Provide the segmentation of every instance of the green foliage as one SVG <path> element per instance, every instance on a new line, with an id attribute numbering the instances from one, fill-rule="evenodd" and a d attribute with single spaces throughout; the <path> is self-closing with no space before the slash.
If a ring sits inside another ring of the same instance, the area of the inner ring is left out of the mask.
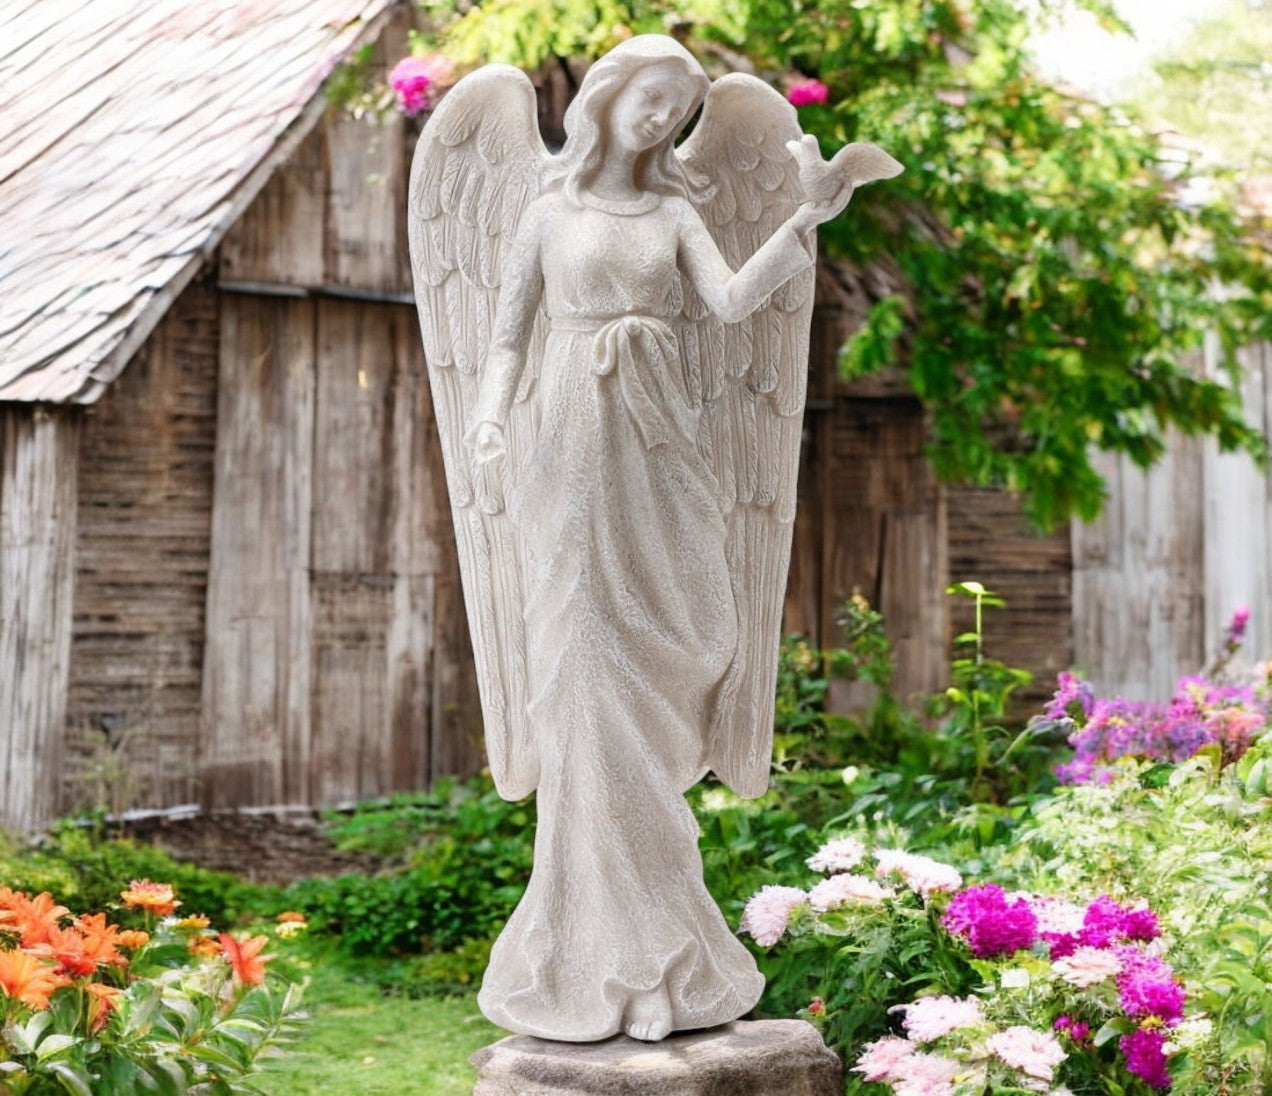
<path id="1" fill-rule="evenodd" d="M 449 950 L 471 940 L 491 939 L 522 894 L 530 872 L 534 811 L 531 803 L 507 803 L 498 796 L 487 778 L 464 782 L 442 781 L 435 791 L 362 806 L 349 817 L 331 820 L 328 830 L 339 847 L 389 858 L 395 866 L 374 875 L 349 874 L 332 879 L 306 879 L 290 886 L 286 901 L 309 914 L 314 930 L 338 933 L 344 947 L 354 954 L 378 956 Z"/>
<path id="2" fill-rule="evenodd" d="M 184 913 L 201 913 L 221 924 L 232 924 L 254 913 L 267 913 L 281 909 L 281 892 L 276 888 L 254 884 L 228 873 L 208 870 L 187 862 L 176 860 L 159 848 L 130 840 L 105 837 L 94 827 L 67 820 L 52 831 L 41 848 L 17 859 L 11 876 L 4 860 L 0 860 L 7 873 L 0 884 L 36 892 L 46 889 L 65 904 L 94 909 L 114 909 L 119 906 L 121 890 L 133 879 L 149 879 L 170 884 L 181 894 Z"/>
<path id="3" fill-rule="evenodd" d="M 844 355 L 847 369 L 856 375 L 895 360 L 908 365 L 910 384 L 931 411 L 933 464 L 942 478 L 1021 491 L 1030 516 L 1048 527 L 1075 513 L 1089 519 L 1103 503 L 1104 482 L 1091 461 L 1092 447 L 1124 453 L 1143 466 L 1162 455 L 1167 426 L 1214 435 L 1223 449 L 1244 449 L 1262 460 L 1264 439 L 1246 422 L 1233 386 L 1236 348 L 1272 332 L 1272 272 L 1255 230 L 1236 216 L 1230 179 L 1213 179 L 1214 196 L 1199 204 L 1180 195 L 1189 169 L 1165 164 L 1157 141 L 1124 111 L 1073 98 L 1033 75 L 1024 46 L 1030 23 L 1013 0 L 827 0 L 814 6 L 793 0 L 503 0 L 460 8 L 430 0 L 442 49 L 461 62 L 504 60 L 533 69 L 553 57 L 596 56 L 630 32 L 672 30 L 716 67 L 748 63 L 775 83 L 794 71 L 818 78 L 830 87 L 829 103 L 801 109 L 801 123 L 830 151 L 858 138 L 879 143 L 907 165 L 905 175 L 857 195 L 851 214 L 823 228 L 826 249 L 856 263 L 881 262 L 898 274 L 905 289 L 875 306 Z M 1224 353 L 1223 376 L 1203 377 L 1188 362 L 1207 330 L 1217 332 Z M 1110 16 L 1109 3 L 1079 4 Z"/>

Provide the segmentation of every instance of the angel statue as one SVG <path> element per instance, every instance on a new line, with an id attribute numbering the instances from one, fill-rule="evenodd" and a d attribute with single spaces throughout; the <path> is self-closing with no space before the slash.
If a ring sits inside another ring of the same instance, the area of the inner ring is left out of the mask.
<path id="1" fill-rule="evenodd" d="M 538 134 L 533 86 L 516 68 L 492 64 L 460 80 L 432 115 L 414 157 L 409 201 L 412 262 L 480 686 L 490 768 L 500 794 L 511 800 L 537 792 L 538 825 L 529 887 L 494 946 L 478 1002 L 488 1019 L 510 1031 L 555 1040 L 592 1042 L 622 1032 L 644 1041 L 732 1021 L 754 1008 L 764 980 L 704 887 L 697 826 L 683 794 L 709 770 L 741 796 L 759 796 L 768 784 L 780 621 L 791 545 L 813 287 L 816 226 L 844 209 L 856 184 L 896 174 L 902 166 L 874 146 L 859 145 L 828 165 L 802 137 L 793 107 L 760 79 L 734 73 L 712 83 L 693 56 L 669 36 L 640 34 L 621 43 L 590 68 L 564 118 L 567 141 L 550 155 Z M 701 121 L 679 148 L 674 141 L 701 104 Z"/>

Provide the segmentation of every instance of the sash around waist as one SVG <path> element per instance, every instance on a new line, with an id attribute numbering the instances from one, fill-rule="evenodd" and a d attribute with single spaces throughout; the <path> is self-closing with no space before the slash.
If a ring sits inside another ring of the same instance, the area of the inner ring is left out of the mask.
<path id="1" fill-rule="evenodd" d="M 667 319 L 636 313 L 600 317 L 580 316 L 548 316 L 550 332 L 577 333 L 597 333 L 606 328 L 617 324 L 621 325 L 631 334 L 635 334 L 640 328 L 645 327 L 660 330 L 669 337 L 674 335 Z"/>

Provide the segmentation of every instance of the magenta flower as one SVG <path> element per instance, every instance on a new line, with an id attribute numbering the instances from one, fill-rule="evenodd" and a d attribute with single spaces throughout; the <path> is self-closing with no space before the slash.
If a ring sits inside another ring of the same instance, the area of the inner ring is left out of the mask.
<path id="1" fill-rule="evenodd" d="M 1161 1029 L 1140 1029 L 1119 1039 L 1119 1047 L 1125 1058 L 1128 1071 L 1141 1078 L 1152 1087 L 1166 1090 L 1172 1086 L 1167 1069 L 1166 1057 L 1163 1049 L 1166 1039 Z"/>
<path id="2" fill-rule="evenodd" d="M 828 101 L 829 91 L 827 85 L 815 79 L 805 79 L 796 82 L 791 85 L 787 93 L 787 98 L 796 108 L 816 104 L 824 104 Z"/>
<path id="3" fill-rule="evenodd" d="M 1146 955 L 1135 948 L 1124 946 L 1115 950 L 1122 968 L 1116 979 L 1121 1007 L 1126 1014 L 1136 1019 L 1156 1018 L 1168 1026 L 1176 1025 L 1182 1019 L 1186 995 L 1169 964 L 1155 956 Z"/>
<path id="4" fill-rule="evenodd" d="M 1251 612 L 1250 607 L 1242 605 L 1235 609 L 1230 620 L 1225 633 L 1225 644 L 1230 651 L 1235 651 L 1243 643 Z"/>
<path id="5" fill-rule="evenodd" d="M 1026 898 L 1009 899 L 997 884 L 984 884 L 965 889 L 954 897 L 942 918 L 942 926 L 967 942 L 974 956 L 984 959 L 1031 948 L 1038 939 L 1037 919 Z"/>
<path id="6" fill-rule="evenodd" d="M 388 82 L 394 92 L 399 109 L 408 117 L 412 117 L 429 108 L 438 86 L 449 83 L 453 76 L 453 68 L 447 59 L 438 54 L 427 57 L 408 56 L 399 61 L 389 73 Z"/>

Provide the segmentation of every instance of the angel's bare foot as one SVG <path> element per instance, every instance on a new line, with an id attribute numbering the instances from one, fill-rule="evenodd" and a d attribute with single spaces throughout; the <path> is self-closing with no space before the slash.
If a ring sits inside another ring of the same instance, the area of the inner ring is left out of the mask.
<path id="1" fill-rule="evenodd" d="M 629 1003 L 625 1018 L 624 1030 L 628 1036 L 641 1041 L 658 1041 L 666 1037 L 672 1030 L 670 1004 L 665 991 L 661 988 L 636 998 Z"/>

